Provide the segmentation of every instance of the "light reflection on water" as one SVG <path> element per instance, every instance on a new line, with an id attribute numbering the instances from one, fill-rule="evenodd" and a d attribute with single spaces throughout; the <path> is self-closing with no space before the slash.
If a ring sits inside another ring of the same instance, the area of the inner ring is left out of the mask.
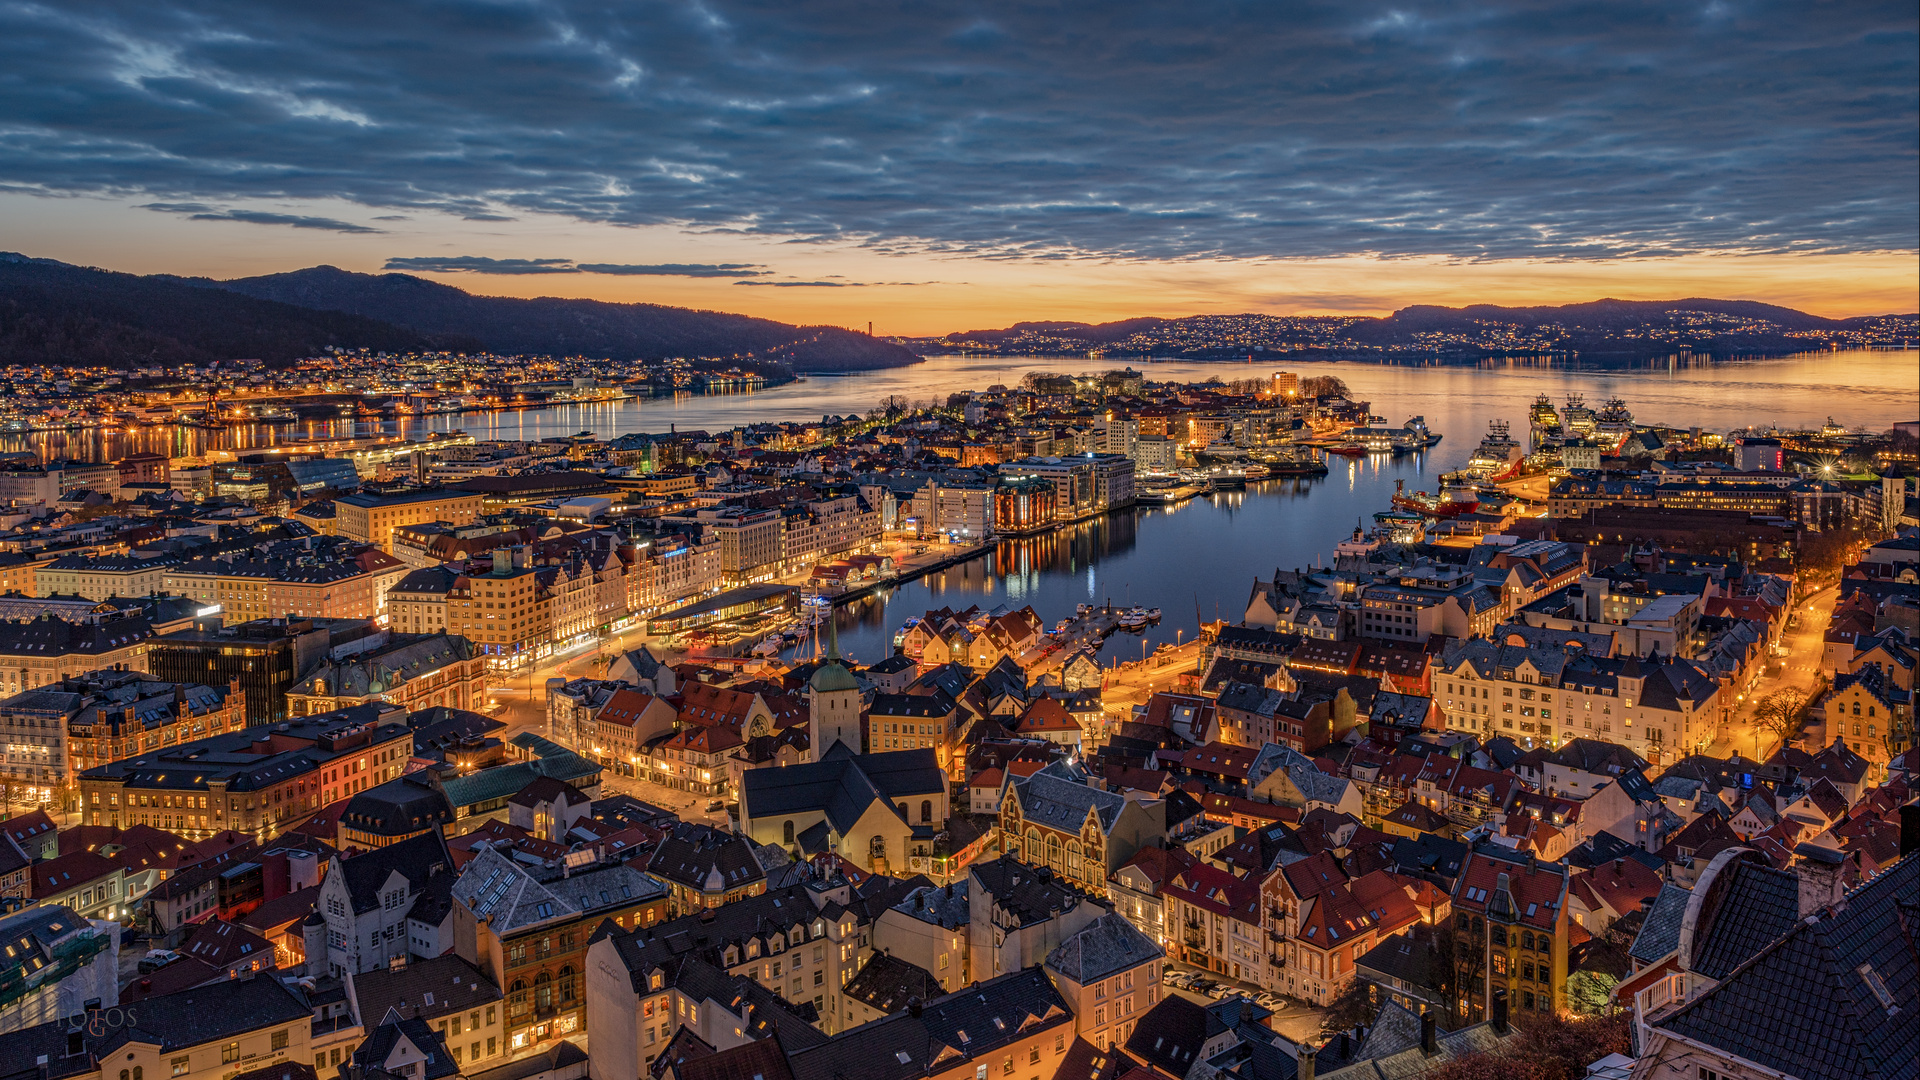
<path id="1" fill-rule="evenodd" d="M 1492 419 L 1507 419 L 1523 441 L 1528 405 L 1543 392 L 1558 404 L 1570 393 L 1582 394 L 1591 408 L 1621 396 L 1640 421 L 1723 430 L 1753 424 L 1816 425 L 1828 419 L 1879 430 L 1920 415 L 1916 353 L 1859 351 L 1728 362 L 1680 360 L 1601 369 L 1563 361 L 1512 360 L 1461 366 L 1299 362 L 1276 356 L 1251 365 L 1174 362 L 1131 365 L 1154 381 L 1255 378 L 1277 370 L 1338 375 L 1392 425 L 1419 414 L 1445 441 L 1423 454 L 1335 460 L 1326 479 L 1270 481 L 1170 508 L 1145 508 L 1002 545 L 994 555 L 849 605 L 839 611 L 841 647 L 866 662 L 882 658 L 900 621 L 934 606 L 1031 604 L 1050 625 L 1080 603 L 1126 602 L 1163 608 L 1163 621 L 1146 633 L 1148 645 L 1193 635 L 1199 620 L 1240 617 L 1254 579 L 1282 567 L 1310 567 L 1359 522 L 1387 506 L 1395 479 L 1406 479 L 1408 488 L 1433 490 L 1438 475 L 1465 462 Z M 33 450 L 46 459 L 111 460 L 137 451 L 196 456 L 211 446 L 243 448 L 293 444 L 294 436 L 401 434 L 462 429 L 482 439 L 537 439 L 589 430 L 606 437 L 637 431 L 720 430 L 751 422 L 807 420 L 861 411 L 891 393 L 916 401 L 1016 382 L 1029 369 L 1073 373 L 1121 366 L 1124 361 L 1054 358 L 937 357 L 919 365 L 850 377 L 817 377 L 767 391 L 592 403 L 542 410 L 400 418 L 373 423 L 339 420 L 214 432 L 168 427 L 33 433 L 0 437 L 0 450 Z M 1122 636 L 1108 651 L 1137 656 L 1138 644 Z"/>

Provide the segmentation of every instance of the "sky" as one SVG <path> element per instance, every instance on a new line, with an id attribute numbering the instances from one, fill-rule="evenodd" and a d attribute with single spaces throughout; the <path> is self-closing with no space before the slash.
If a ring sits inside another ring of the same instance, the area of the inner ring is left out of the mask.
<path id="1" fill-rule="evenodd" d="M 430 3 L 0 2 L 0 248 L 123 271 L 237 277 L 320 265 L 414 273 L 476 292 L 658 302 L 916 335 L 1055 319 L 1240 312 L 1377 314 L 1413 303 L 1564 303 L 1599 298 L 1742 297 L 1838 316 L 1920 311 L 1920 12 L 1911 1 L 1335 3 L 757 3 L 732 0 L 445 0 Z"/>

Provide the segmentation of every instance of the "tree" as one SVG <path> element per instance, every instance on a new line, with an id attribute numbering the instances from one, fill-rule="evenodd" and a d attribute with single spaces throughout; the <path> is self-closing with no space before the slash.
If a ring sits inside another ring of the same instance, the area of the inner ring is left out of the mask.
<path id="1" fill-rule="evenodd" d="M 1424 1074 L 1426 1080 L 1581 1080 L 1589 1064 L 1611 1053 L 1630 1053 L 1631 1014 L 1623 1010 L 1609 1016 L 1568 1018 L 1524 1012 L 1515 1022 L 1513 1034 L 1495 1052 L 1468 1055 L 1447 1062 Z"/>
<path id="2" fill-rule="evenodd" d="M 1335 376 L 1310 376 L 1300 380 L 1298 389 L 1301 397 L 1309 399 L 1329 396 L 1350 397 L 1350 392 L 1343 380 Z"/>
<path id="3" fill-rule="evenodd" d="M 913 407 L 911 401 L 903 395 L 893 394 L 882 398 L 878 403 L 878 407 L 886 418 L 890 420 L 910 411 Z"/>
<path id="4" fill-rule="evenodd" d="M 1789 688 L 1776 691 L 1755 701 L 1752 716 L 1754 726 L 1772 740 L 1783 743 L 1798 735 L 1807 698 L 1800 691 Z"/>
<path id="5" fill-rule="evenodd" d="M 1568 979 L 1568 997 L 1569 1007 L 1581 1014 L 1598 1014 L 1606 1011 L 1613 1006 L 1611 993 L 1621 980 L 1609 973 L 1591 970 L 1580 970 L 1571 974 Z"/>
<path id="6" fill-rule="evenodd" d="M 1437 1067 L 1422 1074 L 1424 1080 L 1562 1080 L 1561 1076 L 1545 1064 L 1483 1053 L 1477 1053 L 1446 1061 Z"/>
<path id="7" fill-rule="evenodd" d="M 1355 976 L 1347 984 L 1345 988 L 1330 1001 L 1321 1021 L 1321 1035 L 1332 1036 L 1362 1024 L 1371 1024 L 1381 1009 L 1373 983 Z"/>
<path id="8" fill-rule="evenodd" d="M 1589 1064 L 1611 1053 L 1631 1054 L 1632 1013 L 1626 1009 L 1608 1015 L 1580 1017 L 1523 1013 L 1515 1024 L 1516 1036 L 1503 1047 L 1503 1055 L 1544 1064 L 1557 1064 L 1560 1076 L 1572 1080 L 1582 1078 Z"/>

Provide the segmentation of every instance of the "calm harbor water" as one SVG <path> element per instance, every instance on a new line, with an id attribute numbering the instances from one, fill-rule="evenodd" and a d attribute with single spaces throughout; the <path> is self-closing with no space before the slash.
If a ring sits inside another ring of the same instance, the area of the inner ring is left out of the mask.
<path id="1" fill-rule="evenodd" d="M 1862 350 L 1747 361 L 1680 361 L 1602 368 L 1564 362 L 1500 361 L 1467 366 L 1300 363 L 1276 355 L 1245 364 L 1167 362 L 1132 365 L 1153 381 L 1256 378 L 1277 370 L 1336 375 L 1394 426 L 1417 413 L 1446 438 L 1428 452 L 1396 458 L 1334 459 L 1325 479 L 1270 481 L 1169 508 L 1140 508 L 1041 537 L 1004 543 L 995 554 L 848 605 L 838 612 L 841 648 L 866 663 L 883 658 L 901 621 L 930 607 L 1029 603 L 1051 624 L 1082 602 L 1162 607 L 1164 620 L 1142 637 L 1119 635 L 1106 648 L 1123 659 L 1161 642 L 1192 636 L 1201 620 L 1239 617 L 1254 579 L 1281 567 L 1310 566 L 1371 513 L 1387 507 L 1395 479 L 1432 491 L 1440 474 L 1465 463 L 1492 419 L 1507 419 L 1523 440 L 1528 405 L 1543 392 L 1558 404 L 1578 393 L 1594 408 L 1612 396 L 1624 399 L 1639 421 L 1722 430 L 1750 425 L 1815 426 L 1827 420 L 1879 430 L 1920 415 L 1920 369 L 1915 353 Z M 724 429 L 750 422 L 817 419 L 826 414 L 862 413 L 893 393 L 916 401 L 1018 380 L 1029 369 L 1073 373 L 1119 366 L 1117 362 L 1064 358 L 936 357 L 915 366 L 843 377 L 818 376 L 767 391 L 729 395 L 689 395 L 537 410 L 406 418 L 375 424 L 347 421 L 212 431 L 155 427 L 128 432 L 46 432 L 0 438 L 0 449 L 37 451 L 43 458 L 111 459 L 142 450 L 190 457 L 214 447 L 240 449 L 291 443 L 294 437 L 463 430 L 481 439 L 536 439 L 588 430 L 605 437 L 638 431 Z"/>

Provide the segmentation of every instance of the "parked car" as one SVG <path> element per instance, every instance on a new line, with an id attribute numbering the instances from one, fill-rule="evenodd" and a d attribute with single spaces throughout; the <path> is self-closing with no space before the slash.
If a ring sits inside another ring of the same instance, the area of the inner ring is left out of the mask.
<path id="1" fill-rule="evenodd" d="M 725 803 L 721 800 L 711 800 L 706 807 L 706 811 L 710 813 L 719 812 L 725 809 Z"/>
<path id="2" fill-rule="evenodd" d="M 180 954 L 172 950 L 159 949 L 151 950 L 138 961 L 137 968 L 139 974 L 148 975 L 180 959 Z"/>

